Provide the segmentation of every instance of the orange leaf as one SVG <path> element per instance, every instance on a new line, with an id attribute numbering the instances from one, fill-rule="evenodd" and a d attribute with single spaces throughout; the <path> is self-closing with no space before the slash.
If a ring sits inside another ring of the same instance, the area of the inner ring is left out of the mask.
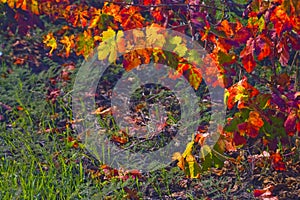
<path id="1" fill-rule="evenodd" d="M 252 72 L 256 65 L 255 61 L 254 60 L 254 54 L 253 56 L 254 50 L 254 42 L 253 38 L 250 38 L 247 42 L 247 43 L 244 49 L 241 51 L 240 56 L 242 60 L 243 65 L 247 72 L 250 73 Z"/>
<path id="2" fill-rule="evenodd" d="M 120 13 L 122 19 L 121 22 L 122 26 L 124 29 L 125 30 L 136 28 L 141 28 L 143 27 L 143 23 L 144 19 L 141 14 L 140 12 L 140 8 L 139 7 L 129 6 L 131 7 L 126 7 L 121 10 Z"/>
<path id="3" fill-rule="evenodd" d="M 74 40 L 74 35 L 70 35 L 72 36 L 62 36 L 64 37 L 60 40 L 60 44 L 61 43 L 64 45 L 66 53 L 66 57 L 68 58 L 70 53 L 70 50 L 75 47 Z"/>
<path id="4" fill-rule="evenodd" d="M 283 160 L 282 157 L 279 152 L 277 152 L 271 155 L 271 157 L 273 166 L 275 170 L 280 171 L 286 171 L 286 167 L 284 162 L 281 160 Z"/>
<path id="5" fill-rule="evenodd" d="M 248 100 L 248 99 L 258 95 L 259 93 L 259 91 L 254 87 L 247 82 L 247 78 L 245 77 L 243 77 L 243 79 L 237 83 L 228 88 L 226 94 L 228 97 L 227 101 L 227 105 L 229 109 L 232 109 L 236 102 L 242 103 L 242 104 Z"/>
<path id="6" fill-rule="evenodd" d="M 222 31 L 227 35 L 225 36 L 230 37 L 234 35 L 234 25 L 233 23 L 229 23 L 227 20 L 223 20 L 219 26 L 217 28 L 218 30 Z"/>
<path id="7" fill-rule="evenodd" d="M 256 127 L 261 128 L 264 124 L 264 123 L 261 117 L 260 118 L 260 114 L 256 111 L 251 111 L 249 114 L 248 122 L 252 125 Z"/>
<path id="8" fill-rule="evenodd" d="M 257 59 L 260 61 L 267 57 L 271 54 L 271 47 L 272 43 L 269 39 L 262 35 L 260 35 L 257 39 L 256 43 L 256 47 L 259 47 L 255 49 L 258 50 L 259 53 Z"/>

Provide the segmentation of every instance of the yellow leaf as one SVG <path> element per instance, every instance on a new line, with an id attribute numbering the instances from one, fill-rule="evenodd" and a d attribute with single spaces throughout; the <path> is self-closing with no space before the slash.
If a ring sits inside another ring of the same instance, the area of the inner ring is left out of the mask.
<path id="1" fill-rule="evenodd" d="M 38 1 L 36 0 L 31 0 L 31 10 L 34 14 L 39 15 L 39 8 Z"/>
<path id="2" fill-rule="evenodd" d="M 70 35 L 72 36 L 63 36 L 63 37 L 60 41 L 64 46 L 66 50 L 66 57 L 69 57 L 70 52 L 71 48 L 73 48 L 75 46 L 74 41 L 74 35 Z"/>
<path id="3" fill-rule="evenodd" d="M 200 71 L 201 70 L 195 67 L 191 67 L 189 72 L 189 76 L 188 78 L 190 83 L 196 91 L 198 89 L 202 81 L 202 76 Z"/>
<path id="4" fill-rule="evenodd" d="M 181 43 L 182 39 L 181 37 L 177 36 L 174 37 L 170 39 L 170 43 L 173 44 L 179 45 Z"/>
<path id="5" fill-rule="evenodd" d="M 173 155 L 172 159 L 174 160 L 178 160 L 177 166 L 182 170 L 186 169 L 185 168 L 185 163 L 184 159 L 181 154 L 180 152 L 175 152 Z"/>
<path id="6" fill-rule="evenodd" d="M 117 58 L 117 54 L 119 50 L 118 46 L 119 48 L 120 46 L 120 53 L 125 48 L 121 46 L 124 42 L 123 37 L 124 33 L 122 31 L 118 31 L 117 36 L 116 35 L 115 31 L 111 29 L 108 30 L 103 32 L 103 36 L 102 38 L 103 42 L 101 43 L 100 44 L 97 49 L 98 51 L 98 58 L 99 60 L 103 60 L 107 58 L 108 56 L 108 61 L 111 63 L 115 62 Z"/>
<path id="7" fill-rule="evenodd" d="M 101 34 L 104 36 L 102 37 L 103 41 L 105 41 L 109 39 L 114 38 L 116 34 L 114 30 L 111 29 L 107 29 L 109 30 L 105 31 Z"/>
<path id="8" fill-rule="evenodd" d="M 188 156 L 186 155 L 191 155 L 192 154 L 193 144 L 194 146 L 194 141 L 192 141 L 188 143 L 186 148 L 183 154 L 182 155 L 183 158 L 186 158 Z"/>
<path id="9" fill-rule="evenodd" d="M 106 59 L 109 54 L 109 51 L 107 49 L 107 45 L 105 43 L 101 43 L 98 47 L 97 49 L 98 51 L 98 60 L 102 60 Z"/>
<path id="10" fill-rule="evenodd" d="M 51 49 L 49 53 L 51 56 L 53 51 L 54 50 L 57 48 L 57 44 L 56 40 L 53 35 L 53 33 L 48 33 L 44 38 L 43 42 L 46 46 L 51 48 Z"/>
<path id="11" fill-rule="evenodd" d="M 187 50 L 187 49 L 186 45 L 182 44 L 182 38 L 178 36 L 176 36 L 170 39 L 170 43 L 176 45 L 176 46 L 173 51 L 178 54 L 178 56 L 182 57 L 186 54 Z"/>
<path id="12" fill-rule="evenodd" d="M 163 46 L 166 42 L 165 36 L 164 35 L 159 33 L 159 27 L 154 27 L 157 25 L 153 25 L 151 26 L 146 28 L 146 40 L 148 45 L 153 45 L 153 46 L 162 48 Z"/>
<path id="13" fill-rule="evenodd" d="M 193 155 L 189 155 L 186 157 L 186 161 L 188 164 L 189 174 L 188 174 L 190 178 L 199 178 L 200 176 L 200 170 L 201 170 L 199 165 Z"/>

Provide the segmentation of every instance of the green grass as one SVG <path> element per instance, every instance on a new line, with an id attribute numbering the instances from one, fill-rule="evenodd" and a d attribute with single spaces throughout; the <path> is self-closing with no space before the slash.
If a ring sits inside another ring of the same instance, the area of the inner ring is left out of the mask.
<path id="1" fill-rule="evenodd" d="M 169 167 L 149 173 L 145 173 L 142 179 L 133 179 L 121 180 L 117 177 L 109 178 L 100 170 L 101 161 L 96 160 L 84 147 L 74 148 L 66 140 L 67 136 L 77 137 L 71 128 L 64 128 L 67 121 L 72 119 L 70 86 L 65 86 L 64 94 L 60 96 L 55 104 L 46 101 L 48 83 L 49 78 L 59 74 L 59 70 L 52 68 L 40 74 L 34 74 L 28 69 L 2 64 L 0 75 L 0 103 L 0 113 L 4 116 L 4 120 L 0 121 L 0 199 L 4 200 L 17 199 L 121 199 L 128 197 L 129 191 L 133 192 L 135 198 L 142 199 L 146 197 L 154 199 L 160 199 L 173 198 L 175 192 L 184 191 L 187 199 L 202 198 L 208 195 L 217 197 L 222 196 L 221 187 L 214 187 L 214 179 L 194 180 L 190 186 L 181 188 L 180 181 L 186 181 L 184 174 L 178 167 Z M 200 184 L 211 192 L 195 194 L 193 187 Z M 50 128 L 60 130 L 55 132 L 49 132 Z M 9 110 L 4 105 L 11 106 Z M 24 109 L 17 109 L 19 105 Z"/>

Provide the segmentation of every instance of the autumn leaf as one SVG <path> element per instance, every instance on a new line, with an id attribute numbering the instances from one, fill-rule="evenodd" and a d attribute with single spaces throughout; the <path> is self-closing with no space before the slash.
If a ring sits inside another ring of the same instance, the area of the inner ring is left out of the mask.
<path id="1" fill-rule="evenodd" d="M 236 146 L 241 146 L 247 143 L 247 141 L 244 136 L 240 135 L 241 134 L 237 131 L 234 133 L 233 142 Z"/>
<path id="2" fill-rule="evenodd" d="M 108 58 L 108 61 L 111 63 L 115 62 L 117 58 L 117 52 L 121 50 L 125 48 L 117 48 L 120 47 L 125 42 L 123 37 L 124 35 L 123 31 L 119 30 L 117 33 L 113 30 L 112 29 L 108 29 L 108 30 L 103 32 L 102 42 L 100 44 L 97 49 L 98 51 L 98 59 L 101 60 Z"/>
<path id="3" fill-rule="evenodd" d="M 272 21 L 274 25 L 275 30 L 278 36 L 280 37 L 284 31 L 290 31 L 292 27 L 292 25 L 290 19 L 290 18 L 282 6 L 277 6 L 273 11 L 270 16 L 270 21 Z"/>
<path id="4" fill-rule="evenodd" d="M 218 51 L 217 56 L 218 61 L 220 65 L 225 66 L 227 66 L 233 64 L 236 60 L 236 55 L 233 53 L 225 53 L 222 51 Z"/>
<path id="5" fill-rule="evenodd" d="M 223 20 L 219 26 L 218 25 L 217 30 L 222 31 L 224 32 L 227 37 L 230 37 L 234 35 L 234 23 L 227 22 L 229 21 L 227 20 Z"/>
<path id="6" fill-rule="evenodd" d="M 130 52 L 123 55 L 124 59 L 123 58 L 123 63 L 124 69 L 127 71 L 131 71 L 129 70 L 133 69 L 141 64 L 142 64 L 142 62 L 140 58 L 138 57 L 138 53 L 135 49 L 135 51 Z"/>
<path id="7" fill-rule="evenodd" d="M 274 187 L 275 186 L 269 185 L 271 186 L 268 186 L 263 189 L 256 189 L 253 191 L 254 197 L 258 198 L 256 197 L 258 197 L 263 200 L 278 200 L 278 197 L 272 195 L 272 191 Z"/>
<path id="8" fill-rule="evenodd" d="M 87 6 L 80 5 L 76 5 L 72 4 L 72 5 L 67 6 L 65 10 L 69 13 L 71 13 L 71 14 L 67 19 L 74 27 L 81 26 L 83 29 L 87 24 L 87 22 L 90 17 L 89 15 L 88 8 Z"/>
<path id="9" fill-rule="evenodd" d="M 254 40 L 253 38 L 249 38 L 245 47 L 241 52 L 240 55 L 240 57 L 242 60 L 243 65 L 247 72 L 250 73 L 252 72 L 256 65 L 256 61 L 255 63 L 253 52 L 254 54 Z"/>
<path id="10" fill-rule="evenodd" d="M 272 162 L 272 164 L 275 170 L 280 171 L 286 171 L 286 166 L 284 162 L 283 163 L 283 159 L 279 152 L 277 150 L 277 152 L 272 154 L 271 156 Z"/>
<path id="11" fill-rule="evenodd" d="M 228 97 L 224 100 L 227 102 L 228 109 L 232 109 L 236 102 L 243 103 L 249 99 L 259 94 L 259 91 L 254 87 L 247 82 L 247 78 L 245 77 L 243 77 L 243 79 L 237 83 L 233 85 L 226 90 L 225 96 Z"/>
<path id="12" fill-rule="evenodd" d="M 172 157 L 172 160 L 177 160 L 178 161 L 177 166 L 182 170 L 186 169 L 185 168 L 185 163 L 184 159 L 181 154 L 180 152 L 175 152 Z"/>
<path id="13" fill-rule="evenodd" d="M 120 8 L 121 10 L 120 6 L 109 2 L 105 2 L 103 7 L 102 9 L 102 13 L 112 16 L 113 16 L 113 18 L 116 22 L 120 22 L 120 23 L 122 22 L 122 18 L 120 14 Z"/>
<path id="14" fill-rule="evenodd" d="M 246 43 L 249 38 L 250 38 L 251 34 L 250 30 L 246 27 L 243 27 L 237 31 L 233 37 L 233 39 L 234 41 L 240 43 L 238 44 L 242 44 Z"/>
<path id="15" fill-rule="evenodd" d="M 31 10 L 34 14 L 39 15 L 39 5 L 37 0 L 31 0 Z"/>
<path id="16" fill-rule="evenodd" d="M 127 133 L 121 130 L 116 134 L 112 135 L 111 140 L 114 142 L 121 144 L 126 144 L 128 141 L 129 140 L 128 135 Z"/>
<path id="17" fill-rule="evenodd" d="M 88 57 L 92 52 L 94 48 L 94 40 L 92 36 L 92 33 L 90 29 L 89 29 L 80 34 L 75 38 L 76 42 L 75 49 L 76 47 L 76 54 L 79 55 L 83 55 L 86 60 Z"/>
<path id="18" fill-rule="evenodd" d="M 189 177 L 192 178 L 198 178 L 200 177 L 200 173 L 201 171 L 200 167 L 195 158 L 193 155 L 187 155 L 186 160 L 186 161 L 188 165 L 188 169 Z"/>
<path id="19" fill-rule="evenodd" d="M 249 114 L 249 118 L 244 122 L 240 124 L 238 124 L 238 129 L 241 136 L 242 134 L 242 136 L 246 134 L 250 137 L 252 138 L 256 138 L 258 136 L 260 128 L 264 125 L 264 121 L 262 119 L 260 115 L 257 111 L 251 111 Z"/>
<path id="20" fill-rule="evenodd" d="M 184 42 L 182 38 L 179 36 L 175 36 L 173 37 L 169 40 L 170 44 L 174 45 L 175 46 L 173 50 L 173 52 L 178 54 L 179 57 L 183 57 L 186 53 L 188 49 L 187 48 L 185 44 L 182 42 Z"/>
<path id="21" fill-rule="evenodd" d="M 172 72 L 171 70 L 169 73 L 169 77 L 175 80 L 176 79 L 182 76 L 184 74 L 182 73 L 188 70 L 193 66 L 185 61 L 186 60 L 180 59 L 182 60 L 179 60 L 176 70 L 177 71 Z"/>
<path id="22" fill-rule="evenodd" d="M 99 9 L 92 7 L 90 13 L 91 11 L 91 17 L 92 15 L 88 28 L 95 28 L 98 24 L 101 18 L 102 13 L 101 9 Z"/>
<path id="23" fill-rule="evenodd" d="M 279 61 L 281 65 L 286 66 L 288 65 L 289 57 L 290 57 L 289 52 L 289 48 L 287 42 L 287 38 L 285 37 L 283 37 L 279 43 L 278 43 L 276 47 L 277 47 L 278 52 L 279 56 Z"/>
<path id="24" fill-rule="evenodd" d="M 158 32 L 162 29 L 161 28 L 160 26 L 156 24 L 152 24 L 151 26 L 146 27 L 146 35 L 147 47 L 149 44 L 149 46 L 153 45 L 153 46 L 162 48 L 166 42 L 166 39 L 164 35 Z"/>
<path id="25" fill-rule="evenodd" d="M 139 7 L 131 6 L 130 7 L 126 7 L 121 10 L 120 12 L 121 20 L 121 24 L 125 31 L 126 30 L 137 28 L 141 28 L 143 27 L 143 23 L 144 19 L 140 12 L 139 14 L 140 9 Z"/>
<path id="26" fill-rule="evenodd" d="M 289 114 L 287 118 L 284 123 L 284 127 L 286 131 L 286 132 L 289 136 L 293 136 L 296 132 L 296 125 L 297 115 L 295 110 L 292 110 Z"/>
<path id="27" fill-rule="evenodd" d="M 194 178 L 199 178 L 201 170 L 200 167 L 195 158 L 192 154 L 193 144 L 194 146 L 194 141 L 192 141 L 188 143 L 185 150 L 183 154 L 182 154 L 178 152 L 174 153 L 172 159 L 178 161 L 177 166 L 184 171 L 187 177 Z"/>
<path id="28" fill-rule="evenodd" d="M 271 53 L 272 43 L 265 35 L 259 35 L 256 39 L 256 49 L 258 53 L 258 55 L 257 59 L 260 61 L 267 57 L 269 57 Z"/>
<path id="29" fill-rule="evenodd" d="M 199 87 L 202 81 L 202 75 L 200 69 L 197 68 L 193 66 L 192 65 L 189 69 L 189 74 L 188 78 L 189 82 L 194 89 L 197 90 Z"/>
<path id="30" fill-rule="evenodd" d="M 193 49 L 192 49 L 188 51 L 188 61 L 189 61 L 194 64 L 197 65 L 203 64 L 202 63 L 203 61 L 199 55 L 199 52 L 197 50 Z"/>
<path id="31" fill-rule="evenodd" d="M 255 111 L 251 111 L 249 114 L 248 122 L 253 126 L 258 127 L 256 128 L 261 128 L 264 124 L 264 123 L 259 113 L 260 112 Z"/>
<path id="32" fill-rule="evenodd" d="M 188 156 L 186 155 L 191 155 L 192 154 L 193 144 L 194 146 L 194 141 L 192 141 L 188 143 L 185 150 L 182 155 L 183 158 L 186 158 Z"/>
<path id="33" fill-rule="evenodd" d="M 62 36 L 64 37 L 60 40 L 60 44 L 61 42 L 64 46 L 66 53 L 66 57 L 68 58 L 70 54 L 71 49 L 75 47 L 74 38 L 76 37 L 73 35 L 69 36 Z"/>
<path id="34" fill-rule="evenodd" d="M 50 33 L 47 34 L 44 38 L 43 42 L 46 46 L 51 48 L 51 49 L 49 53 L 51 56 L 52 54 L 52 52 L 57 48 L 57 44 L 56 40 L 53 35 L 54 34 L 50 32 Z"/>
<path id="35" fill-rule="evenodd" d="M 161 21 L 164 19 L 163 10 L 162 8 L 158 7 L 154 8 L 152 11 L 151 9 L 151 14 L 155 20 L 156 22 L 160 22 Z"/>

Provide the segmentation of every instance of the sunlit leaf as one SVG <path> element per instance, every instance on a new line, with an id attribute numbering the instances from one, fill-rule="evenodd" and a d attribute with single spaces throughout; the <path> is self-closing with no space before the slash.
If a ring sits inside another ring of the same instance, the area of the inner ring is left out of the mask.
<path id="1" fill-rule="evenodd" d="M 125 31 L 126 30 L 136 28 L 141 28 L 143 27 L 143 23 L 144 19 L 140 12 L 139 13 L 140 9 L 139 7 L 131 6 L 130 7 L 126 7 L 124 8 L 120 11 L 120 15 L 122 20 L 121 19 L 121 24 Z"/>
<path id="2" fill-rule="evenodd" d="M 192 178 L 199 178 L 200 176 L 200 171 L 201 173 L 200 167 L 193 155 L 187 155 L 186 160 L 187 164 L 188 162 L 189 177 Z"/>
<path id="3" fill-rule="evenodd" d="M 62 36 L 64 37 L 60 40 L 60 44 L 61 42 L 64 46 L 66 53 L 66 57 L 69 57 L 71 49 L 73 49 L 75 46 L 74 40 L 75 36 L 73 35 L 69 36 Z"/>
<path id="4" fill-rule="evenodd" d="M 194 89 L 197 90 L 199 87 L 202 81 L 202 75 L 200 69 L 197 68 L 192 66 L 192 68 L 191 66 L 189 70 L 189 74 L 188 78 L 189 82 Z"/>
<path id="5" fill-rule="evenodd" d="M 165 36 L 163 34 L 159 33 L 160 27 L 160 26 L 153 24 L 149 27 L 146 27 L 146 34 L 147 46 L 149 45 L 153 45 L 157 47 L 161 47 L 161 49 L 166 42 Z"/>
<path id="6" fill-rule="evenodd" d="M 179 57 L 183 57 L 186 53 L 188 49 L 187 48 L 183 43 L 183 41 L 181 37 L 179 36 L 175 36 L 173 37 L 168 41 L 172 44 L 175 45 L 175 49 L 174 47 L 173 52 L 177 53 Z"/>
<path id="7" fill-rule="evenodd" d="M 53 36 L 53 32 L 52 34 L 51 32 L 47 34 L 44 38 L 43 42 L 46 46 L 51 48 L 51 49 L 49 53 L 51 56 L 52 54 L 52 53 L 57 47 L 57 43 L 55 37 Z"/>
<path id="8" fill-rule="evenodd" d="M 227 105 L 229 109 L 232 109 L 236 102 L 240 101 L 240 103 L 242 103 L 246 101 L 250 98 L 255 96 L 259 94 L 259 91 L 254 87 L 247 82 L 247 78 L 246 77 L 242 77 L 244 78 L 236 84 L 233 85 L 229 88 L 226 91 L 228 97 L 227 100 Z"/>
<path id="9" fill-rule="evenodd" d="M 67 6 L 66 9 L 66 11 L 71 14 L 70 15 L 68 18 L 68 21 L 71 22 L 74 27 L 81 26 L 82 28 L 86 26 L 87 24 L 88 19 L 90 18 L 88 8 L 87 6 L 79 5 L 75 5 L 74 4 Z"/>

